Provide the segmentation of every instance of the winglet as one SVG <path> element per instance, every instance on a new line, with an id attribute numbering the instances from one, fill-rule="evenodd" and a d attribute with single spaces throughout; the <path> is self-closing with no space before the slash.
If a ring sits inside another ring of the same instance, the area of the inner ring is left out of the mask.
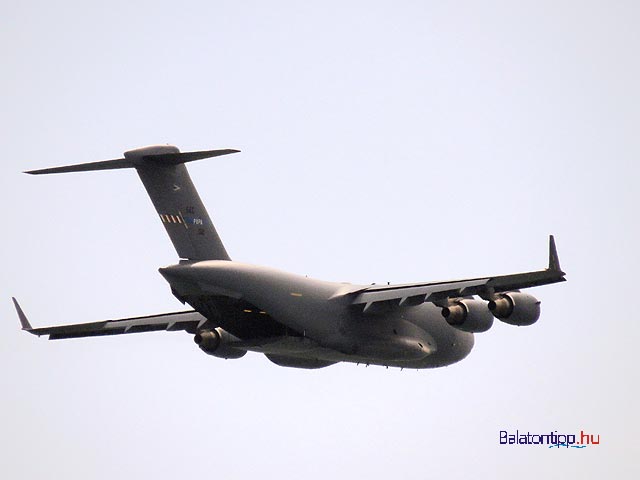
<path id="1" fill-rule="evenodd" d="M 562 272 L 559 262 L 554 236 L 550 234 L 549 239 L 549 263 L 548 270 L 558 272 Z"/>
<path id="2" fill-rule="evenodd" d="M 23 330 L 30 331 L 32 330 L 32 327 L 23 311 L 18 302 L 13 296 L 12 298 L 13 302 L 19 318 Z"/>

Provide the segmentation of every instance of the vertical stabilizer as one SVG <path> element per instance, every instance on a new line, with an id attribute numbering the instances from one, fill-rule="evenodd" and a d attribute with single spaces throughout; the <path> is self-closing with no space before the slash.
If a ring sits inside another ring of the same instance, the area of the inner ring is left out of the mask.
<path id="1" fill-rule="evenodd" d="M 230 258 L 204 206 L 184 164 L 168 166 L 161 166 L 155 165 L 136 167 L 137 171 L 172 242 L 180 258 L 192 260 L 229 260 Z"/>
<path id="2" fill-rule="evenodd" d="M 239 152 L 231 149 L 181 153 L 175 146 L 161 145 L 145 147 L 125 152 L 124 158 L 62 167 L 57 167 L 25 172 L 31 174 L 45 174 L 127 168 L 135 168 L 180 258 L 191 260 L 231 260 L 195 188 L 184 163 L 196 160 Z"/>

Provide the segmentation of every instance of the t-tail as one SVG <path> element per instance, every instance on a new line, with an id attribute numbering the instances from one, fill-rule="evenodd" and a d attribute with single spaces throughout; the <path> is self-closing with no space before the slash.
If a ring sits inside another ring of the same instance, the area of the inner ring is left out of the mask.
<path id="1" fill-rule="evenodd" d="M 177 147 L 168 145 L 159 145 L 140 148 L 125 152 L 124 158 L 30 171 L 24 172 L 30 174 L 46 174 L 129 168 L 135 168 L 146 189 L 161 220 L 180 258 L 190 260 L 231 260 L 191 180 L 185 164 L 191 161 L 239 152 L 239 150 L 229 149 L 181 153 Z"/>

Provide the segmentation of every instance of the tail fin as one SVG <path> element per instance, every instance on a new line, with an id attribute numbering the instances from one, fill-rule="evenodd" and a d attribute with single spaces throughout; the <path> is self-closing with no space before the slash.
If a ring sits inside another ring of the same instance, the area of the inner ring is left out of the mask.
<path id="1" fill-rule="evenodd" d="M 135 168 L 151 199 L 180 258 L 191 260 L 231 260 L 192 182 L 184 163 L 196 160 L 239 152 L 231 149 L 181 153 L 175 146 L 160 146 L 145 147 L 125 152 L 124 158 L 24 172 L 30 174 L 44 174 L 89 171 L 126 168 Z"/>

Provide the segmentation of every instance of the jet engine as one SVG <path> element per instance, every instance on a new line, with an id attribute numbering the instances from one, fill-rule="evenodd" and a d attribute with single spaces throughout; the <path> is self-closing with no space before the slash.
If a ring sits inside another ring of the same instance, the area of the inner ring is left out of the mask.
<path id="1" fill-rule="evenodd" d="M 449 305 L 443 308 L 441 312 L 448 324 L 460 330 L 467 332 L 477 333 L 486 331 L 490 329 L 493 323 L 493 315 L 487 308 L 486 302 L 475 299 L 456 299 L 451 301 Z"/>
<path id="2" fill-rule="evenodd" d="M 242 357 L 247 353 L 246 350 L 235 348 L 229 344 L 240 340 L 224 330 L 220 328 L 216 328 L 212 330 L 202 330 L 196 333 L 194 337 L 194 342 L 199 346 L 201 350 L 210 355 L 221 358 L 228 359 L 237 359 Z"/>
<path id="3" fill-rule="evenodd" d="M 518 326 L 526 326 L 531 325 L 537 321 L 540 315 L 540 301 L 531 295 L 519 292 L 506 292 L 498 295 L 488 303 L 488 307 L 493 316 L 506 323 Z"/>

